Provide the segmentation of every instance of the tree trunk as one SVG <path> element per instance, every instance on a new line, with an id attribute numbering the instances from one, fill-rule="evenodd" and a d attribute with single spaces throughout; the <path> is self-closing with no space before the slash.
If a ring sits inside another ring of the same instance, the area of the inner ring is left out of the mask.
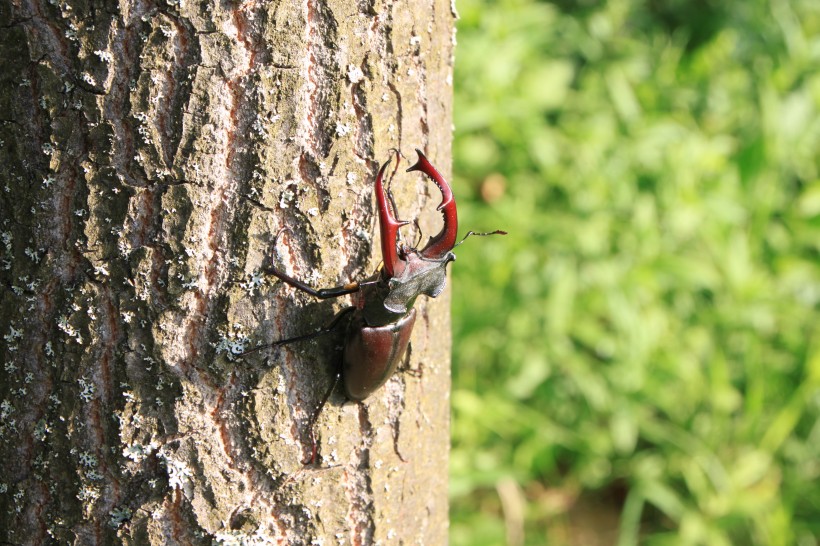
<path id="1" fill-rule="evenodd" d="M 311 455 L 310 415 L 329 386 L 340 357 L 341 333 L 236 357 L 245 348 L 312 331 L 348 302 L 316 301 L 262 273 L 268 261 L 315 287 L 334 286 L 368 276 L 380 263 L 372 184 L 378 167 L 395 147 L 407 153 L 419 146 L 444 174 L 450 171 L 451 81 L 454 13 L 448 0 L 377 2 L 337 0 L 210 2 L 136 0 L 103 4 L 91 1 L 0 0 L 0 167 L 3 378 L 0 384 L 0 538 L 8 543 L 141 544 L 279 543 L 284 544 L 444 544 L 447 530 L 447 458 L 449 442 L 449 295 L 417 301 L 418 315 L 405 368 L 364 403 L 348 402 L 337 388 L 317 422 L 318 461 L 305 467 L 300 461 Z M 422 231 L 434 234 L 440 193 L 416 175 L 400 174 L 393 189 L 402 219 L 422 215 Z"/>

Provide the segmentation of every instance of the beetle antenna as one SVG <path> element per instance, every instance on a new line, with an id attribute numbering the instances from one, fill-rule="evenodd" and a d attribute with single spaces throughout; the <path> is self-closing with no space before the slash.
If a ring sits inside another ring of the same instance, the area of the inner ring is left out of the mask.
<path id="1" fill-rule="evenodd" d="M 396 152 L 396 164 L 388 180 L 386 185 L 388 194 L 390 193 L 389 188 L 392 184 L 393 179 L 394 179 L 399 168 L 400 162 L 400 158 L 404 157 L 402 153 L 396 148 L 390 148 L 389 152 Z M 395 210 L 395 204 L 393 203 L 393 209 L 394 214 L 398 212 Z"/>
<path id="2" fill-rule="evenodd" d="M 402 158 L 407 159 L 405 155 L 397 148 L 393 147 L 388 150 L 388 152 L 395 152 L 397 156 L 397 158 L 401 157 Z M 398 169 L 398 164 L 396 168 L 394 171 L 394 175 L 396 174 L 395 173 Z"/>
<path id="3" fill-rule="evenodd" d="M 422 233 L 418 219 L 414 219 L 413 223 L 416 229 L 417 235 L 417 239 L 415 243 L 413 248 L 417 248 L 421 242 L 423 236 Z"/>
<path id="4" fill-rule="evenodd" d="M 387 197 L 394 216 L 398 216 L 397 208 L 392 191 L 392 177 L 391 180 L 388 184 L 386 191 Z"/>
<path id="5" fill-rule="evenodd" d="M 415 228 L 415 231 L 417 235 L 416 240 L 414 244 L 411 248 L 416 249 L 421 242 L 423 236 L 418 219 L 414 219 L 412 222 Z M 402 244 L 402 247 L 406 248 L 405 239 L 404 235 L 399 231 L 398 236 Z"/>
<path id="6" fill-rule="evenodd" d="M 507 235 L 507 232 L 502 230 L 496 230 L 491 232 L 480 232 L 468 231 L 466 235 L 457 243 L 454 246 L 454 248 L 458 246 L 464 242 L 470 235 L 479 236 L 504 235 Z"/>
<path id="7" fill-rule="evenodd" d="M 392 193 L 392 183 L 398 171 L 400 163 L 400 159 L 405 157 L 398 148 L 392 148 L 388 151 L 396 153 L 396 164 L 387 182 L 385 190 L 394 216 L 398 216 L 398 209 Z"/>

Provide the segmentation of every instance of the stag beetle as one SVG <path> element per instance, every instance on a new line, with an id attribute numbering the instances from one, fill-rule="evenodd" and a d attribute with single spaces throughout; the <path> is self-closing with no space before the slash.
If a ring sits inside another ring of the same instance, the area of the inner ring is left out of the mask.
<path id="1" fill-rule="evenodd" d="M 396 207 L 390 192 L 384 188 L 383 179 L 390 160 L 382 165 L 376 178 L 375 187 L 380 227 L 383 267 L 364 281 L 316 290 L 272 266 L 265 270 L 295 288 L 320 299 L 327 299 L 355 293 L 355 305 L 343 309 L 323 328 L 313 333 L 283 340 L 248 350 L 245 354 L 264 348 L 310 339 L 330 332 L 350 315 L 344 346 L 342 368 L 336 372 L 335 379 L 309 420 L 310 433 L 313 443 L 311 455 L 303 464 L 308 464 L 315 460 L 317 446 L 312 432 L 315 422 L 341 376 L 346 396 L 353 401 L 362 401 L 380 387 L 392 376 L 408 347 L 416 316 L 413 306 L 418 295 L 436 298 L 445 289 L 447 264 L 456 259 L 451 250 L 471 235 L 507 234 L 500 230 L 489 233 L 470 232 L 456 244 L 458 223 L 456 205 L 450 185 L 417 148 L 418 161 L 406 171 L 420 171 L 432 179 L 442 193 L 442 201 L 437 210 L 442 211 L 444 222 L 443 229 L 420 250 L 399 242 L 398 230 L 411 222 L 396 219 Z"/>

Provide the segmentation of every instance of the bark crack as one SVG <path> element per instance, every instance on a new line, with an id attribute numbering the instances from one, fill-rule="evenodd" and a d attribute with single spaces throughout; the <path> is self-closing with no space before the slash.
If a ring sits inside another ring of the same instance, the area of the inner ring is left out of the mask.
<path id="1" fill-rule="evenodd" d="M 370 447 L 373 441 L 373 429 L 367 405 L 359 402 L 359 425 L 362 436 L 361 445 L 355 454 L 356 462 L 349 468 L 345 470 L 346 484 L 346 492 L 349 504 L 347 515 L 347 520 L 349 524 L 351 543 L 355 546 L 367 545 L 372 544 L 375 532 L 375 522 L 373 518 L 373 494 L 369 472 L 371 463 L 370 458 Z"/>

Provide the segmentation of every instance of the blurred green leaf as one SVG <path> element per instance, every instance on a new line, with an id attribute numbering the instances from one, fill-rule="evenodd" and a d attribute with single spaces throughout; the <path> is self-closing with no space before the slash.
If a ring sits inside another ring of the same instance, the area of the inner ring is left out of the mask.
<path id="1" fill-rule="evenodd" d="M 506 229 L 508 236 L 473 240 L 460 247 L 453 270 L 453 357 L 452 544 L 496 544 L 504 541 L 504 520 L 494 484 L 513 475 L 529 504 L 525 517 L 526 544 L 581 544 L 584 532 L 609 532 L 580 499 L 594 499 L 621 516 L 618 544 L 816 544 L 820 529 L 820 381 L 820 115 L 820 4 L 811 0 L 719 3 L 715 0 L 613 1 L 461 0 L 455 76 L 454 182 L 462 225 L 478 230 Z"/>

